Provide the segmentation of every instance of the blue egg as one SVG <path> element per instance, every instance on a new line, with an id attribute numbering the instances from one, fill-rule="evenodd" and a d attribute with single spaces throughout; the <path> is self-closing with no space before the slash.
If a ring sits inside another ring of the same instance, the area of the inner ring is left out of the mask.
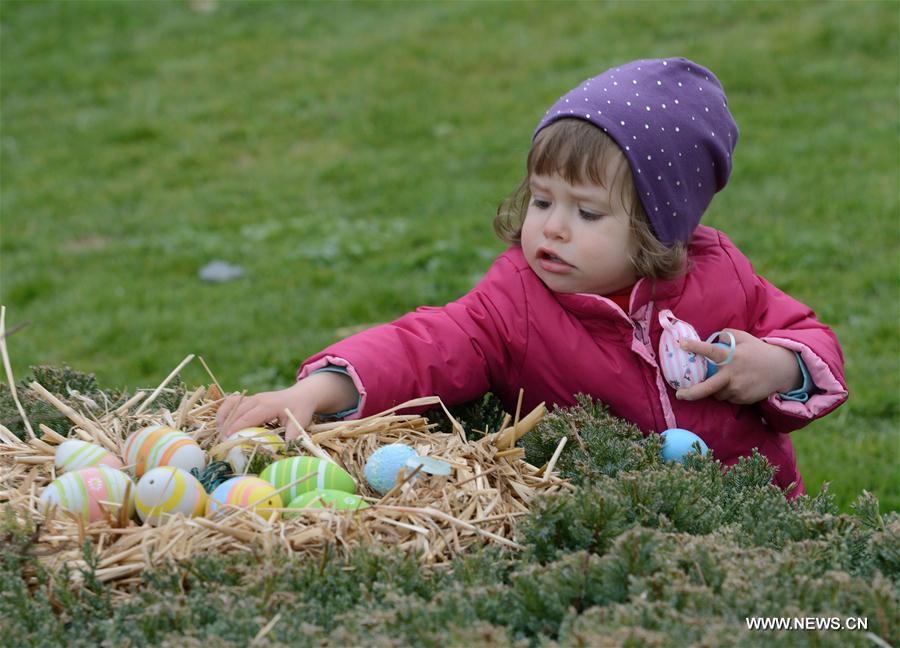
<path id="1" fill-rule="evenodd" d="M 381 447 L 368 458 L 364 468 L 364 476 L 371 487 L 382 495 L 388 492 L 396 483 L 399 470 L 405 469 L 407 460 L 417 456 L 416 451 L 408 445 L 400 443 L 396 443 Z"/>
<path id="2" fill-rule="evenodd" d="M 708 447 L 704 441 L 697 435 L 687 430 L 679 428 L 671 428 L 661 433 L 663 439 L 662 456 L 665 461 L 680 461 L 684 464 L 686 455 L 694 451 L 692 446 L 695 442 L 699 443 L 702 455 L 706 455 L 708 451 Z"/>

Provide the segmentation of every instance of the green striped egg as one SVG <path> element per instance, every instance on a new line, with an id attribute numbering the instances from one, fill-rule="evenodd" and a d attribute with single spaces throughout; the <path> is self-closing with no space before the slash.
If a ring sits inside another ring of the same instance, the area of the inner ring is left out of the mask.
<path id="1" fill-rule="evenodd" d="M 281 492 L 283 500 L 290 502 L 299 495 L 316 490 L 335 490 L 351 493 L 356 492 L 356 484 L 350 474 L 334 463 L 316 457 L 303 456 L 284 459 L 274 462 L 265 468 L 260 477 L 279 489 L 310 475 L 313 475 L 298 483 L 294 483 L 291 487 Z"/>
<path id="2" fill-rule="evenodd" d="M 369 505 L 361 496 L 343 491 L 327 489 L 323 490 L 316 490 L 304 493 L 293 499 L 288 505 L 287 509 L 320 509 L 325 507 L 337 510 L 352 511 L 369 508 Z M 297 513 L 291 513 L 285 512 L 284 519 L 296 517 Z"/>
<path id="3" fill-rule="evenodd" d="M 100 502 L 105 502 L 104 506 L 113 518 L 117 517 L 121 506 L 127 506 L 129 518 L 134 514 L 134 486 L 130 478 L 124 472 L 104 466 L 95 466 L 76 470 L 65 474 L 48 485 L 39 499 L 46 505 L 57 506 L 82 518 L 85 522 L 93 522 L 105 518 Z"/>
<path id="4" fill-rule="evenodd" d="M 102 465 L 117 469 L 121 469 L 123 465 L 122 461 L 104 448 L 91 443 L 76 439 L 71 439 L 60 444 L 56 451 L 54 462 L 56 468 L 62 472 L 67 472 L 87 467 Z"/>

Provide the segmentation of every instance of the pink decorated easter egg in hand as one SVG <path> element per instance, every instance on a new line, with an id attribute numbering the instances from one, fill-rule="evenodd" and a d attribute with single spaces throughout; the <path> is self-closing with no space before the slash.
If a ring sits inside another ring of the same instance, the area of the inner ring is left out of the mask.
<path id="1" fill-rule="evenodd" d="M 705 358 L 681 348 L 680 344 L 682 340 L 701 340 L 693 326 L 675 317 L 671 310 L 666 309 L 659 313 L 659 321 L 663 329 L 660 339 L 658 360 L 662 374 L 668 384 L 674 389 L 688 388 L 705 380 L 707 376 L 707 366 Z"/>

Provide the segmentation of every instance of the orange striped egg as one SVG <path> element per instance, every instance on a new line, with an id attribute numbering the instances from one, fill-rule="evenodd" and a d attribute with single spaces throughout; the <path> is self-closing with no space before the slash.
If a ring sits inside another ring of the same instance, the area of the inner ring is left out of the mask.
<path id="1" fill-rule="evenodd" d="M 202 471 L 206 464 L 205 454 L 196 441 L 184 433 L 162 425 L 154 425 L 132 433 L 126 441 L 123 455 L 127 464 L 134 466 L 135 476 L 140 477 L 149 470 L 161 466 L 174 466 L 189 472 L 193 467 Z"/>
<path id="2" fill-rule="evenodd" d="M 60 444 L 56 451 L 54 463 L 60 471 L 65 472 L 98 465 L 103 465 L 120 470 L 123 466 L 122 461 L 104 448 L 91 443 L 76 439 L 71 439 Z"/>
<path id="3" fill-rule="evenodd" d="M 78 469 L 67 473 L 54 481 L 45 488 L 39 500 L 47 505 L 56 506 L 79 516 L 87 522 L 91 522 L 104 519 L 103 506 L 111 517 L 116 518 L 122 506 L 127 506 L 129 519 L 134 511 L 134 486 L 128 475 L 121 471 L 104 466 L 98 466 Z"/>
<path id="4" fill-rule="evenodd" d="M 161 466 L 147 471 L 137 483 L 135 498 L 135 507 L 141 520 L 155 526 L 170 515 L 179 513 L 187 517 L 196 517 L 204 514 L 207 496 L 201 484 L 192 474 L 173 466 Z"/>
<path id="5" fill-rule="evenodd" d="M 272 509 L 282 508 L 283 500 L 272 485 L 258 477 L 250 476 L 239 476 L 227 480 L 214 489 L 207 499 L 207 515 L 211 516 L 224 507 L 250 508 L 258 515 L 266 519 L 272 515 Z"/>

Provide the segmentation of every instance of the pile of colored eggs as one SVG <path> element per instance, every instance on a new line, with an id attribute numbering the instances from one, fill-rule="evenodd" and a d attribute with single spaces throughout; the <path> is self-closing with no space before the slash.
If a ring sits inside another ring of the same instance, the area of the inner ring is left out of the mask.
<path id="1" fill-rule="evenodd" d="M 45 489 L 40 499 L 47 504 L 58 506 L 90 522 L 117 515 L 124 506 L 129 518 L 135 511 L 142 522 L 156 526 L 175 514 L 187 517 L 223 515 L 231 508 L 245 508 L 268 520 L 276 509 L 330 509 L 351 511 L 368 508 L 369 504 L 356 492 L 357 484 L 348 472 L 333 462 L 317 457 L 299 456 L 280 459 L 267 466 L 259 476 L 240 475 L 220 483 L 208 495 L 196 476 L 207 465 L 206 455 L 197 442 L 187 434 L 163 425 L 153 425 L 131 433 L 124 443 L 124 462 L 104 448 L 76 439 L 66 441 L 58 447 L 55 464 L 64 474 Z M 408 475 L 417 470 L 438 475 L 449 475 L 452 466 L 445 462 L 421 456 L 410 446 L 398 443 L 384 446 L 371 455 L 365 466 L 365 478 L 378 493 L 385 494 L 394 487 L 401 472 Z M 233 468 L 245 468 L 248 457 L 260 447 L 273 454 L 281 453 L 286 446 L 278 435 L 264 428 L 249 428 L 236 433 L 247 440 L 225 450 Z M 137 484 L 123 471 L 126 466 L 133 469 Z"/>

